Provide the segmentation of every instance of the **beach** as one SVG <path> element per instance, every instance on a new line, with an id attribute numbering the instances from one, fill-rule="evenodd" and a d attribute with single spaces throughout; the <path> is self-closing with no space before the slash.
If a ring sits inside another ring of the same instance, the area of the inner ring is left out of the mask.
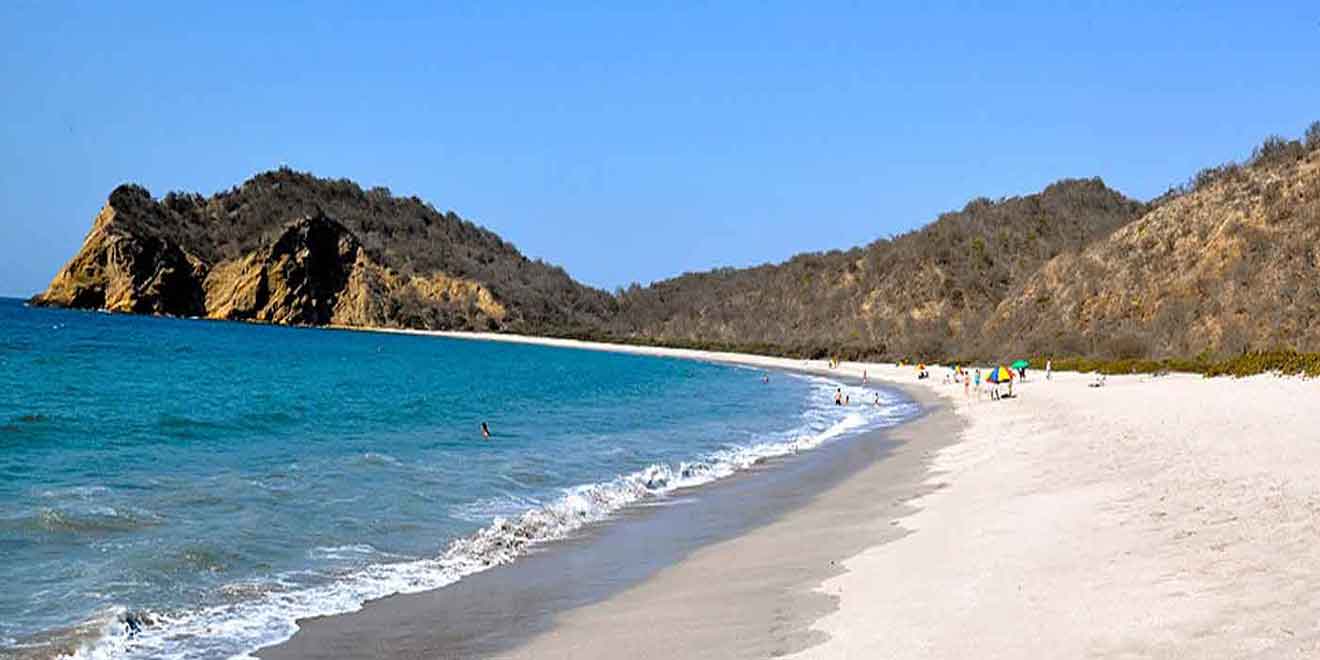
<path id="1" fill-rule="evenodd" d="M 1089 376 L 1059 373 L 1049 383 L 1037 376 L 1019 389 L 1020 398 L 1004 402 L 956 403 L 967 424 L 958 442 L 936 453 L 928 478 L 947 486 L 913 503 L 920 510 L 900 523 L 911 533 L 899 541 L 876 546 L 844 562 L 848 572 L 826 581 L 819 590 L 839 597 L 839 608 L 812 627 L 830 639 L 800 656 L 805 658 L 1102 657 L 1106 658 L 1315 657 L 1320 651 L 1320 494 L 1314 477 L 1320 464 L 1320 383 L 1266 375 L 1238 380 L 1182 375 L 1110 378 L 1104 388 L 1088 388 Z"/>
<path id="2" fill-rule="evenodd" d="M 1189 375 L 1109 377 L 1104 387 L 1092 388 L 1090 375 L 1032 371 L 1011 400 L 965 399 L 962 386 L 942 383 L 943 371 L 920 383 L 911 368 L 846 363 L 831 371 L 824 362 L 516 338 L 531 341 L 802 370 L 895 382 L 926 404 L 928 414 L 896 430 L 892 455 L 850 475 L 767 524 L 701 548 L 628 589 L 552 616 L 553 624 L 495 655 L 508 658 L 677 657 L 929 658 L 1129 657 L 1313 657 L 1319 649 L 1320 496 L 1313 479 L 1320 462 L 1320 431 L 1316 431 L 1320 383 L 1292 378 L 1207 379 Z"/>

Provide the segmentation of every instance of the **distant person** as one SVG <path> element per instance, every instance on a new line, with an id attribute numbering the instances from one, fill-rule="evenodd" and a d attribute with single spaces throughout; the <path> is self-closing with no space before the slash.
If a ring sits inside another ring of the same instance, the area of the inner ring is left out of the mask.
<path id="1" fill-rule="evenodd" d="M 841 388 L 836 388 L 836 392 L 834 396 L 834 403 L 839 406 L 843 405 L 843 396 Z"/>
<path id="2" fill-rule="evenodd" d="M 763 384 L 767 384 L 769 383 L 769 379 L 768 374 L 763 376 L 763 381 L 762 379 Z"/>
<path id="3" fill-rule="evenodd" d="M 484 439 L 491 439 L 491 433 L 487 423 L 483 421 L 480 426 L 481 432 Z"/>
<path id="4" fill-rule="evenodd" d="M 981 387 L 981 370 L 977 368 L 974 374 L 974 385 L 977 392 L 978 401 L 981 399 L 983 393 Z"/>
<path id="5" fill-rule="evenodd" d="M 845 406 L 850 405 L 850 395 L 845 395 L 844 400 L 844 404 Z"/>
<path id="6" fill-rule="evenodd" d="M 1051 380 L 1052 370 L 1052 361 L 1047 359 L 1045 367 L 1045 376 L 1047 380 Z"/>
<path id="7" fill-rule="evenodd" d="M 868 384 L 869 382 L 868 372 L 865 369 L 863 372 L 863 376 L 862 380 L 863 384 Z"/>
<path id="8" fill-rule="evenodd" d="M 880 407 L 881 403 L 880 402 L 880 398 L 878 393 L 876 393 L 874 399 L 874 404 L 876 407 Z"/>
<path id="9" fill-rule="evenodd" d="M 963 375 L 962 382 L 964 386 L 964 393 L 966 399 L 970 399 L 970 381 Z"/>

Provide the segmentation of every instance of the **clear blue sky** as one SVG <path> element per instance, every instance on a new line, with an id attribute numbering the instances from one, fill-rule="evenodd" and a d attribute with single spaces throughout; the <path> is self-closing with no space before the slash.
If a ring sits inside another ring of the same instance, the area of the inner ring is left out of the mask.
<path id="1" fill-rule="evenodd" d="M 1313 2 L 1275 3 L 1057 3 L 919 8 L 922 3 L 702 3 L 643 10 L 642 3 L 446 3 L 31 3 L 8 0 L 0 12 L 0 296 L 37 292 L 77 248 L 109 191 L 121 182 L 138 181 L 159 197 L 174 188 L 211 194 L 280 164 L 416 195 L 495 230 L 529 255 L 560 264 L 586 283 L 608 287 L 712 267 L 777 261 L 801 251 L 848 247 L 919 226 L 972 198 L 1032 192 L 1059 178 L 1098 175 L 1128 195 L 1148 199 L 1207 165 L 1244 157 L 1267 133 L 1295 136 L 1320 115 L 1320 6 Z"/>

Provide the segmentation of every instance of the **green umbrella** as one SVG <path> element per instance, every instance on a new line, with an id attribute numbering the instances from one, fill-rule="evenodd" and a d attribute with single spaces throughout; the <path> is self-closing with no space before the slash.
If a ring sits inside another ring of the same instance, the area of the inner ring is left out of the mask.
<path id="1" fill-rule="evenodd" d="M 1028 360 L 1023 359 L 1019 359 L 1011 364 L 1012 369 L 1021 369 L 1026 367 L 1030 364 Z"/>

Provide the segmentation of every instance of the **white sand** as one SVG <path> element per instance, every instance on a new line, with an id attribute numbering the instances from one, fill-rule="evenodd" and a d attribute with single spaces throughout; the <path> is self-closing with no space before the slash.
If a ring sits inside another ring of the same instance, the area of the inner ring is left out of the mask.
<path id="1" fill-rule="evenodd" d="M 915 532 L 896 542 L 876 546 L 845 562 L 848 571 L 820 587 L 840 597 L 840 609 L 815 624 L 831 640 L 800 655 L 806 658 L 1111 658 L 1320 657 L 1320 382 L 1263 376 L 1240 380 L 1189 376 L 1111 378 L 1103 389 L 1088 389 L 1089 376 L 1057 373 L 1053 381 L 1036 380 L 1020 387 L 1021 398 L 1003 402 L 966 402 L 953 386 L 943 387 L 969 422 L 960 442 L 937 453 L 931 478 L 948 485 L 914 503 L 922 509 L 901 523 Z"/>
<path id="2" fill-rule="evenodd" d="M 1206 379 L 1192 375 L 1111 377 L 1103 389 L 1088 388 L 1089 376 L 1059 373 L 1048 383 L 1037 370 L 1011 401 L 965 400 L 961 385 L 944 385 L 938 369 L 928 387 L 946 398 L 967 424 L 959 439 L 933 456 L 929 480 L 942 486 L 916 501 L 918 512 L 897 522 L 912 532 L 898 540 L 877 544 L 842 563 L 847 570 L 818 587 L 838 599 L 839 608 L 814 624 L 824 642 L 799 654 L 804 658 L 1117 658 L 1320 657 L 1320 382 L 1292 378 Z M 749 356 L 526 339 L 534 342 L 825 371 L 825 364 Z M 831 373 L 861 375 L 912 384 L 911 369 L 847 364 Z M 591 643 L 594 636 L 579 640 L 575 656 L 612 657 L 611 650 Z"/>

